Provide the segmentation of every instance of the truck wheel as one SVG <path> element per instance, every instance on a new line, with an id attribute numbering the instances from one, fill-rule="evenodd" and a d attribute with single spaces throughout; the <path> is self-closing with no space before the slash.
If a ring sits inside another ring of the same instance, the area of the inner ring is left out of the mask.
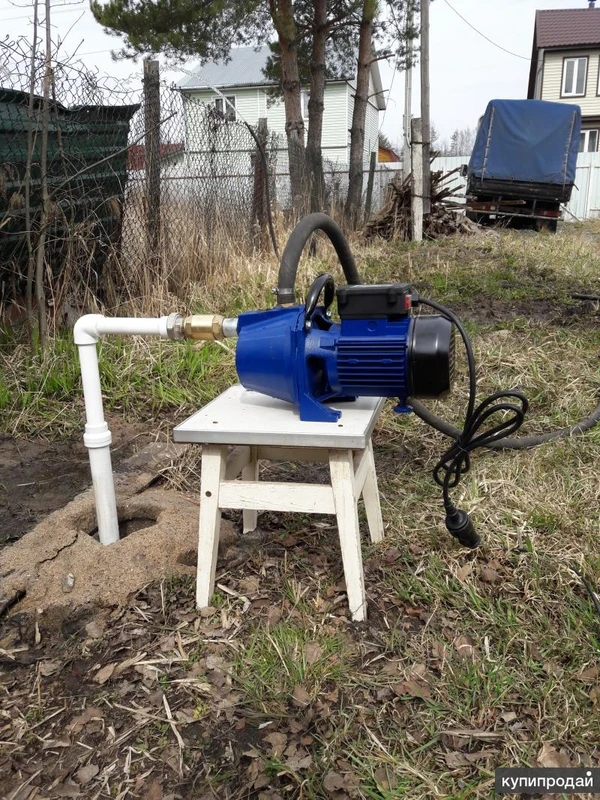
<path id="1" fill-rule="evenodd" d="M 546 231 L 546 232 L 555 234 L 557 232 L 558 222 L 557 220 L 542 220 L 538 219 L 535 223 L 535 230 L 539 232 Z"/>
<path id="2" fill-rule="evenodd" d="M 488 215 L 482 214 L 472 211 L 467 211 L 466 216 L 470 221 L 474 222 L 479 225 L 486 225 L 488 220 Z"/>

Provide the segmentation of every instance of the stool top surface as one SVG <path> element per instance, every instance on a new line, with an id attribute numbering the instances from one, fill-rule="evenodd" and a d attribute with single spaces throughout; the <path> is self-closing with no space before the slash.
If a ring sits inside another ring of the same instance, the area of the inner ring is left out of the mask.
<path id="1" fill-rule="evenodd" d="M 342 415 L 337 423 L 300 421 L 298 410 L 292 404 L 255 392 L 246 390 L 240 385 L 235 385 L 224 392 L 174 429 L 173 438 L 175 442 L 215 443 L 238 445 L 259 445 L 320 447 L 334 449 L 362 449 L 366 447 L 378 417 L 386 398 L 359 398 L 353 402 L 332 403 L 328 405 L 341 411 Z"/>

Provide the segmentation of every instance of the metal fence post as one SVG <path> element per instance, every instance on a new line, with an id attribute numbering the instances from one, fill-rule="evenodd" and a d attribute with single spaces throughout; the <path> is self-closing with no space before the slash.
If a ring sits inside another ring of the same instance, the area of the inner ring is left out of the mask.
<path id="1" fill-rule="evenodd" d="M 144 59 L 144 104 L 145 144 L 144 159 L 146 178 L 147 202 L 146 218 L 148 254 L 152 260 L 157 260 L 159 256 L 161 191 L 160 180 L 160 88 L 159 65 L 158 60 Z"/>
<path id="2" fill-rule="evenodd" d="M 266 183 L 269 178 L 263 159 L 267 146 L 268 131 L 266 118 L 260 118 L 258 122 L 257 137 L 260 144 L 256 146 L 253 159 L 253 192 L 251 218 L 252 233 L 255 246 L 262 245 L 267 226 L 266 199 Z"/>

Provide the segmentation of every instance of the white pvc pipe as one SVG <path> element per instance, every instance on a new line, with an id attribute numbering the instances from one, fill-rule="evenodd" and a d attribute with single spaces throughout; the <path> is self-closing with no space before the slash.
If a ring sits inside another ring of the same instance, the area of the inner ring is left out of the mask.
<path id="1" fill-rule="evenodd" d="M 74 327 L 74 339 L 78 348 L 86 416 L 84 442 L 89 452 L 91 473 L 92 477 L 100 542 L 105 545 L 113 543 L 119 540 L 118 518 L 110 452 L 111 434 L 104 417 L 97 353 L 97 342 L 102 335 L 114 334 L 127 335 L 155 335 L 168 339 L 167 323 L 168 317 L 154 318 L 106 318 L 102 315 L 85 315 L 78 320 Z"/>

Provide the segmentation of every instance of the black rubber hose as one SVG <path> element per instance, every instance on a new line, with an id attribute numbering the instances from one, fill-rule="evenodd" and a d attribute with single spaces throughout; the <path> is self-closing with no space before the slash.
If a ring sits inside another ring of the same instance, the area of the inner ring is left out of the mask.
<path id="1" fill-rule="evenodd" d="M 590 415 L 574 425 L 555 430 L 541 435 L 514 438 L 507 438 L 485 444 L 492 449 L 507 449 L 518 450 L 531 448 L 547 442 L 580 434 L 594 427 L 600 420 L 600 405 L 598 405 Z M 427 424 L 450 437 L 456 439 L 461 435 L 461 431 L 434 414 L 419 401 L 411 399 L 411 404 L 416 415 Z"/>
<path id="2" fill-rule="evenodd" d="M 323 231 L 331 241 L 335 249 L 348 284 L 353 285 L 362 283 L 349 245 L 342 231 L 332 218 L 323 213 L 313 213 L 300 220 L 290 235 L 281 259 L 278 277 L 277 294 L 277 305 L 293 304 L 295 300 L 295 286 L 297 270 L 302 252 L 312 233 L 318 230 Z"/>

